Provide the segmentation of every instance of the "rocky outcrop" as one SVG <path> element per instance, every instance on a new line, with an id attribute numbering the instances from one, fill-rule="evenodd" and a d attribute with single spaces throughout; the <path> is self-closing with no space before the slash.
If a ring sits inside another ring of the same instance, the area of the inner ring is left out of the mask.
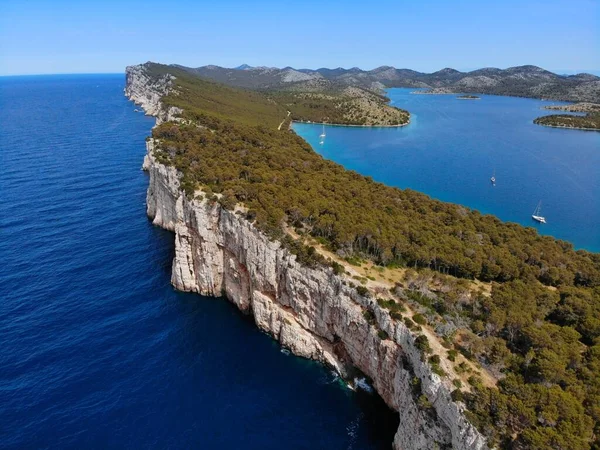
<path id="1" fill-rule="evenodd" d="M 126 86 L 124 90 L 126 96 L 144 109 L 147 115 L 155 116 L 157 119 L 157 124 L 171 120 L 178 114 L 182 112 L 179 108 L 170 108 L 167 112 L 163 109 L 160 101 L 162 97 L 168 94 L 172 91 L 172 82 L 175 78 L 169 74 L 159 77 L 152 77 L 147 71 L 145 65 L 137 65 L 126 67 Z"/>
<path id="2" fill-rule="evenodd" d="M 296 261 L 296 257 L 277 242 L 272 241 L 249 222 L 241 211 L 230 211 L 207 199 L 199 192 L 192 200 L 181 191 L 177 171 L 158 162 L 154 156 L 156 143 L 150 138 L 144 165 L 150 177 L 147 195 L 147 213 L 154 224 L 175 232 L 175 252 L 171 282 L 177 289 L 212 296 L 224 296 L 237 305 L 240 310 L 253 316 L 258 327 L 269 334 L 296 355 L 317 360 L 329 365 L 345 377 L 351 377 L 356 368 L 372 381 L 373 386 L 388 405 L 399 413 L 400 423 L 394 442 L 395 449 L 424 449 L 450 447 L 461 449 L 487 449 L 484 439 L 464 417 L 464 405 L 451 401 L 451 385 L 431 371 L 415 344 L 415 338 L 403 323 L 392 320 L 387 310 L 382 308 L 371 298 L 360 295 L 329 268 L 309 268 Z M 143 91 L 137 69 L 131 72 L 131 82 L 139 85 L 127 91 L 133 100 L 143 105 L 140 99 L 148 99 L 149 106 L 160 109 L 160 104 L 153 103 L 155 84 L 150 84 L 149 92 Z M 418 407 L 417 398 L 424 394 L 432 406 L 424 409 Z M 366 310 L 371 311 L 376 320 L 370 321 L 363 315 Z"/>

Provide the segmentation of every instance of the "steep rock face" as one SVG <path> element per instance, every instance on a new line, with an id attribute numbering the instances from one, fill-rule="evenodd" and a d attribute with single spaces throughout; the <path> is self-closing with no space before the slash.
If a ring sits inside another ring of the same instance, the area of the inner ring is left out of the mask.
<path id="1" fill-rule="evenodd" d="M 153 154 L 156 143 L 150 138 L 144 163 L 150 179 L 147 195 L 147 213 L 153 223 L 175 232 L 175 252 L 171 282 L 177 289 L 213 296 L 224 296 L 237 305 L 240 310 L 253 316 L 258 327 L 272 336 L 296 355 L 317 360 L 329 365 L 348 378 L 355 367 L 371 379 L 374 387 L 388 405 L 399 413 L 400 424 L 394 440 L 394 449 L 425 449 L 448 446 L 459 449 L 486 449 L 485 440 L 464 417 L 464 407 L 450 400 L 451 386 L 439 378 L 421 358 L 412 334 L 403 324 L 392 320 L 388 312 L 371 299 L 359 295 L 328 268 L 310 269 L 298 263 L 293 255 L 260 232 L 239 213 L 222 208 L 218 203 L 210 203 L 205 199 L 190 199 L 181 192 L 177 170 L 158 163 Z M 129 90 L 132 100 L 143 104 L 140 99 L 153 99 L 153 94 L 138 88 Z M 415 398 L 422 393 L 433 406 L 424 411 L 419 408 Z M 376 324 L 370 324 L 362 314 L 367 309 L 373 312 Z M 149 100 L 150 107 L 162 114 L 160 105 Z M 380 339 L 378 330 L 386 331 L 390 339 Z M 415 392 L 415 379 L 419 380 L 421 392 Z M 136 70 L 132 75 L 134 84 L 137 74 Z"/>
<path id="2" fill-rule="evenodd" d="M 163 111 L 160 99 L 171 91 L 172 87 L 173 76 L 167 75 L 154 79 L 147 74 L 145 65 L 138 65 L 136 66 L 128 66 L 126 69 L 126 86 L 124 91 L 126 96 L 144 109 L 146 114 L 157 117 L 157 124 L 170 120 L 175 115 L 182 111 L 178 108 L 171 108 L 171 111 Z"/>

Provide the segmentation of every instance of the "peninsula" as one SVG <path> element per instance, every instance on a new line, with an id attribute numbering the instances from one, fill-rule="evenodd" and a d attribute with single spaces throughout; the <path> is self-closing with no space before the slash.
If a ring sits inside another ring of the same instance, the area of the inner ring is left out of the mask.
<path id="1" fill-rule="evenodd" d="M 413 191 L 388 187 L 322 158 L 282 123 L 291 110 L 277 90 L 241 89 L 213 82 L 186 68 L 148 63 L 127 68 L 126 95 L 157 118 L 143 166 L 150 176 L 146 210 L 153 223 L 176 233 L 172 280 L 176 289 L 227 298 L 253 317 L 256 324 L 294 354 L 327 363 L 348 380 L 362 373 L 401 420 L 393 443 L 396 449 L 444 448 L 481 449 L 492 447 L 585 449 L 598 442 L 600 391 L 600 257 L 527 228 L 436 200 Z"/>
<path id="2" fill-rule="evenodd" d="M 559 128 L 568 128 L 592 131 L 600 131 L 600 104 L 585 102 L 580 103 L 563 105 L 551 105 L 543 108 L 549 110 L 559 110 L 577 113 L 586 113 L 585 115 L 563 114 L 556 114 L 539 117 L 534 120 L 535 124 Z"/>

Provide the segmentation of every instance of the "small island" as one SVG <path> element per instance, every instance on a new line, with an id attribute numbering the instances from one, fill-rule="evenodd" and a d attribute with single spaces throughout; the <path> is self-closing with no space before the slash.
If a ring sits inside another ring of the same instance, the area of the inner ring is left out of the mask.
<path id="1" fill-rule="evenodd" d="M 464 94 L 466 95 L 461 95 L 457 97 L 457 99 L 462 100 L 480 100 L 480 97 L 475 95 Z"/>
<path id="2" fill-rule="evenodd" d="M 434 88 L 422 90 L 414 91 L 410 93 L 412 94 L 427 95 L 446 95 L 450 94 L 453 95 L 460 94 L 454 90 L 450 88 L 444 87 L 437 87 L 439 88 Z"/>

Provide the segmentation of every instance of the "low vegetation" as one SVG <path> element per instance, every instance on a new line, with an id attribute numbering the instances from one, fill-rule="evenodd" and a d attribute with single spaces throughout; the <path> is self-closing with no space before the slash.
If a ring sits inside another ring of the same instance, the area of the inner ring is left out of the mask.
<path id="1" fill-rule="evenodd" d="M 579 103 L 573 103 L 561 105 L 553 105 L 545 106 L 544 109 L 549 110 L 559 110 L 572 112 L 595 113 L 600 113 L 600 104 L 587 102 L 581 102 Z"/>
<path id="2" fill-rule="evenodd" d="M 582 116 L 569 114 L 558 114 L 543 116 L 535 119 L 534 122 L 536 124 L 554 127 L 558 127 L 591 130 L 600 130 L 600 113 L 596 112 L 592 112 Z"/>
<path id="3" fill-rule="evenodd" d="M 357 88 L 346 88 L 342 90 L 331 89 L 321 92 L 271 91 L 268 95 L 291 112 L 290 119 L 296 121 L 365 126 L 395 126 L 407 124 L 409 120 L 409 113 L 404 110 L 389 106 L 387 98 L 365 89 Z"/>
<path id="4" fill-rule="evenodd" d="M 576 252 L 569 243 L 538 234 L 534 229 L 508 223 L 460 206 L 437 201 L 417 192 L 388 187 L 322 158 L 307 143 L 286 128 L 276 129 L 288 110 L 277 98 L 207 82 L 165 66 L 151 66 L 151 73 L 176 75 L 175 90 L 163 103 L 183 108 L 184 123 L 163 123 L 152 132 L 160 147 L 154 155 L 162 162 L 179 168 L 183 188 L 189 196 L 201 187 L 209 198 L 216 193 L 225 205 L 244 204 L 247 219 L 273 239 L 280 240 L 310 265 L 333 264 L 313 250 L 285 237 L 287 228 L 311 237 L 340 258 L 360 265 L 362 261 L 405 270 L 410 274 L 395 290 L 395 295 L 420 307 L 418 314 L 407 316 L 401 302 L 378 298 L 378 302 L 414 330 L 429 326 L 445 339 L 454 360 L 466 357 L 497 373 L 499 381 L 496 387 L 486 385 L 467 365 L 463 365 L 471 392 L 455 391 L 454 397 L 467 403 L 470 418 L 493 443 L 506 448 L 536 448 L 587 449 L 600 444 L 600 255 L 580 250 Z M 428 338 L 422 335 L 416 341 L 424 356 L 442 373 L 438 358 L 433 358 Z M 465 284 L 483 281 L 491 286 L 491 292 L 467 290 Z M 366 296 L 369 289 L 360 283 L 355 289 Z M 365 312 L 365 319 L 374 322 L 373 312 Z M 345 269 L 338 263 L 333 269 L 342 274 Z M 428 283 L 419 284 L 419 278 L 428 277 Z M 436 293 L 427 286 L 438 285 Z"/>

